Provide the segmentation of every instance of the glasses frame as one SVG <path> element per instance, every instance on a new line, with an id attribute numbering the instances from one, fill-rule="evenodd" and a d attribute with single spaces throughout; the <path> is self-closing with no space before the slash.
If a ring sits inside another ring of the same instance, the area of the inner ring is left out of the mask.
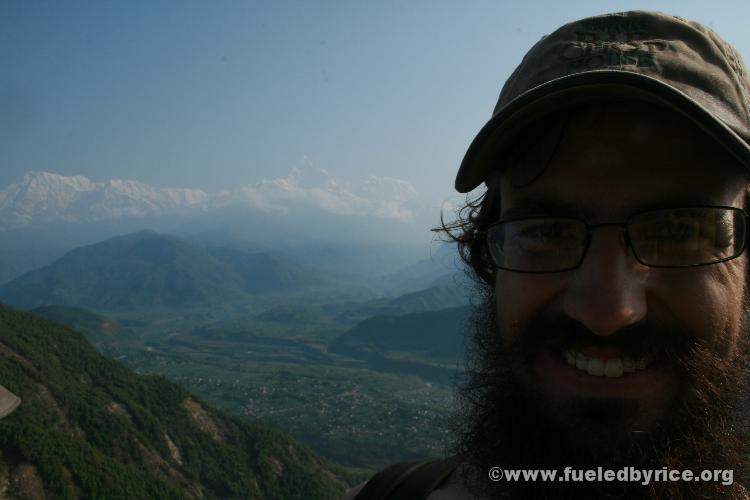
<path id="1" fill-rule="evenodd" d="M 594 230 L 603 227 L 619 227 L 623 229 L 624 241 L 629 252 L 640 264 L 650 268 L 662 268 L 677 269 L 699 267 L 717 264 L 735 259 L 741 256 L 747 248 L 750 237 L 750 217 L 745 210 L 737 207 L 714 205 L 697 206 L 682 206 L 655 208 L 637 212 L 629 215 L 625 222 L 608 222 L 590 225 L 583 218 L 572 216 L 538 215 L 503 219 L 491 224 L 484 231 L 475 231 L 477 236 L 485 239 L 485 248 L 489 255 L 490 263 L 494 269 L 530 274 L 548 274 L 571 271 L 580 268 L 589 250 Z M 705 209 L 725 209 L 740 213 L 745 225 L 745 236 L 737 253 L 730 257 L 706 263 L 683 265 L 654 265 L 643 262 L 635 251 L 630 238 L 628 228 L 632 219 L 645 214 L 669 210 L 692 209 Z M 578 263 L 574 266 L 552 271 L 526 271 L 503 267 L 496 264 L 489 248 L 488 233 L 493 227 L 510 222 L 522 220 L 545 219 L 549 218 L 572 220 L 583 223 L 586 228 L 586 239 L 581 257 Z"/>

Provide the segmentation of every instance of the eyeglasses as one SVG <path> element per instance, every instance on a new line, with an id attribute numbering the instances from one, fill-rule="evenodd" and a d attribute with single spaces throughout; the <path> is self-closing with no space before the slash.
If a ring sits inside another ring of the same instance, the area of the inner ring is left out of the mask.
<path id="1" fill-rule="evenodd" d="M 615 226 L 624 228 L 624 241 L 638 262 L 648 267 L 667 268 L 693 267 L 728 261 L 741 255 L 746 248 L 748 215 L 740 208 L 715 206 L 651 210 L 631 215 L 625 223 L 606 223 L 590 225 L 583 220 L 572 217 L 541 216 L 500 221 L 490 226 L 483 232 L 493 265 L 499 269 L 529 273 L 549 273 L 573 270 L 581 265 L 591 241 L 593 230 L 602 227 Z"/>

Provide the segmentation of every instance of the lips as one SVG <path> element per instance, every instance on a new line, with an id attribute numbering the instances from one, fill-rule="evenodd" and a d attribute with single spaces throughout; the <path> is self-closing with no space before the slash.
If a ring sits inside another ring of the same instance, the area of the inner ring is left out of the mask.
<path id="1" fill-rule="evenodd" d="M 573 348 L 569 348 L 563 354 L 563 358 L 569 365 L 590 375 L 598 377 L 618 378 L 622 377 L 626 374 L 644 370 L 649 366 L 652 360 L 652 356 L 645 355 L 635 358 L 625 355 L 618 355 L 618 353 L 605 353 L 599 356 L 588 354 Z"/>
<path id="2" fill-rule="evenodd" d="M 544 350 L 539 355 L 535 363 L 537 375 L 544 386 L 553 393 L 562 395 L 613 398 L 642 399 L 650 399 L 659 393 L 663 395 L 673 382 L 674 374 L 668 366 L 660 366 L 653 355 L 633 356 L 618 349 L 590 346 L 573 348 Z"/>

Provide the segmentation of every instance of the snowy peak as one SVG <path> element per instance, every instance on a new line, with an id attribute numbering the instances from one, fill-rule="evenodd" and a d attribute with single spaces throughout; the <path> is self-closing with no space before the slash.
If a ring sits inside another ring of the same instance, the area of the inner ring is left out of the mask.
<path id="1" fill-rule="evenodd" d="M 66 177 L 46 172 L 29 172 L 24 175 L 22 179 L 0 191 L 0 218 L 4 222 L 26 224 L 39 214 L 54 217 L 58 217 L 62 215 L 66 207 L 78 197 L 80 193 L 87 192 L 96 189 L 89 179 L 79 176 Z"/>
<path id="2" fill-rule="evenodd" d="M 325 170 L 306 167 L 292 169 L 287 176 L 267 179 L 229 191 L 209 193 L 196 189 L 174 188 L 157 188 L 139 181 L 114 179 L 103 182 L 94 182 L 83 176 L 66 176 L 45 172 L 29 172 L 16 182 L 0 189 L 0 230 L 40 223 L 59 221 L 83 223 L 124 218 L 190 214 L 223 209 L 240 210 L 263 217 L 275 214 L 284 216 L 316 214 L 321 219 L 332 216 L 381 219 L 411 223 L 423 207 L 413 186 L 406 181 L 392 178 L 371 176 L 363 181 L 352 183 L 336 180 Z"/>
<path id="3" fill-rule="evenodd" d="M 101 183 L 93 182 L 85 176 L 67 176 L 46 172 L 29 172 L 16 182 L 0 190 L 0 226 L 11 227 L 25 226 L 34 222 L 47 222 L 57 220 L 87 222 L 130 216 L 160 215 L 188 210 L 207 202 L 209 195 L 199 190 L 171 188 L 159 189 L 137 181 L 123 180 L 112 180 Z"/>
<path id="4" fill-rule="evenodd" d="M 28 205 L 41 204 L 64 204 L 74 198 L 78 192 L 83 192 L 95 189 L 95 185 L 86 177 L 78 176 L 67 177 L 45 172 L 27 172 L 22 179 L 0 191 L 0 209 L 12 204 L 24 204 Z"/>
<path id="5" fill-rule="evenodd" d="M 21 183 L 31 186 L 37 187 L 41 189 L 65 186 L 76 190 L 83 191 L 95 189 L 95 185 L 87 178 L 83 176 L 64 176 L 54 173 L 30 171 L 23 176 Z"/>

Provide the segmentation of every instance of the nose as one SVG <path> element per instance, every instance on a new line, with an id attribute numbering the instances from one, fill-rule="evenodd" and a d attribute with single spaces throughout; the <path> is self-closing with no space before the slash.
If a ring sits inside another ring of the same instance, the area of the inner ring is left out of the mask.
<path id="1" fill-rule="evenodd" d="M 645 277 L 649 270 L 633 257 L 624 241 L 622 228 L 614 227 L 606 227 L 594 232 L 586 255 L 580 267 L 573 271 L 565 293 L 563 309 L 567 315 L 583 324 L 594 334 L 600 336 L 608 336 L 645 318 L 646 306 Z"/>

